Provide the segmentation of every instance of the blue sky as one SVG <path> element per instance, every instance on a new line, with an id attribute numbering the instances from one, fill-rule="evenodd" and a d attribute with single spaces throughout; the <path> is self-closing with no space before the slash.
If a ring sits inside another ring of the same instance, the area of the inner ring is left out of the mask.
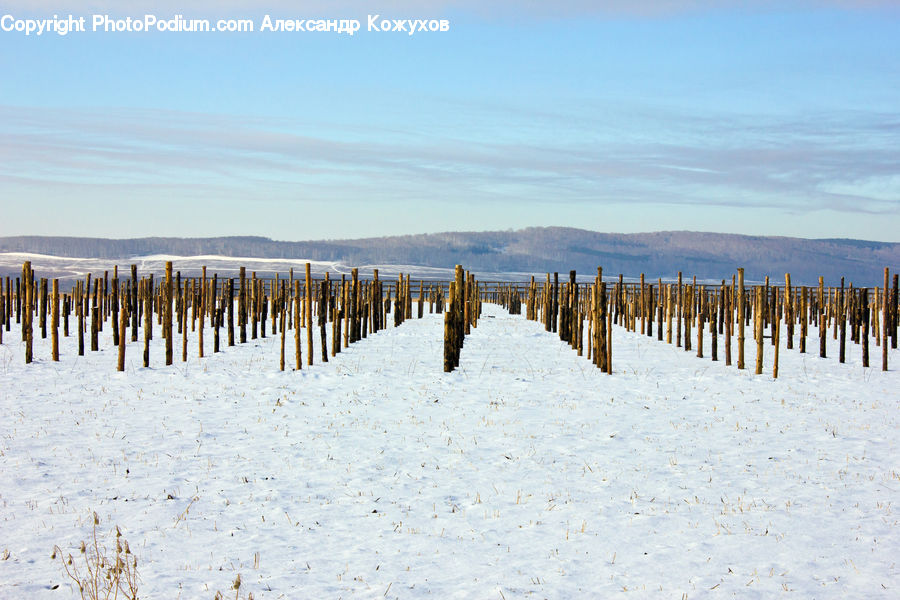
<path id="1" fill-rule="evenodd" d="M 261 7 L 240 1 L 131 3 L 125 12 L 113 2 L 14 1 L 0 2 L 0 13 L 22 18 L 99 14 L 199 18 L 258 17 L 355 18 L 366 28 L 366 16 L 450 19 L 449 32 L 408 34 L 361 31 L 352 37 L 333 33 L 81 33 L 35 36 L 0 31 L 0 234 L 84 235 L 108 237 L 254 235 L 290 240 L 560 225 L 615 232 L 677 229 L 807 237 L 848 237 L 900 242 L 900 8 L 889 2 L 561 2 L 495 2 L 487 10 L 474 2 L 272 2 Z"/>

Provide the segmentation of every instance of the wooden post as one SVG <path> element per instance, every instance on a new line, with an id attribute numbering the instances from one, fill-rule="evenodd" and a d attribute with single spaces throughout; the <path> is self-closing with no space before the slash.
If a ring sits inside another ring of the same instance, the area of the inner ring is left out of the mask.
<path id="1" fill-rule="evenodd" d="M 63 333 L 64 337 L 69 337 L 69 319 L 71 308 L 71 296 L 64 293 L 62 304 L 63 328 Z M 9 325 L 9 312 L 8 314 L 9 303 L 7 303 L 7 325 Z M 6 283 L 9 283 L 8 278 Z"/>
<path id="2" fill-rule="evenodd" d="M 870 323 L 869 312 L 870 310 L 868 298 L 868 289 L 864 288 L 861 291 L 861 297 L 860 302 L 862 326 L 862 367 L 869 367 L 869 331 Z"/>
<path id="3" fill-rule="evenodd" d="M 882 329 L 882 340 L 881 344 L 882 350 L 882 371 L 888 371 L 888 339 L 889 333 L 888 329 L 890 321 L 890 304 L 889 300 L 891 296 L 888 290 L 889 286 L 889 268 L 885 266 L 884 273 L 882 303 L 882 317 L 881 321 Z"/>
<path id="4" fill-rule="evenodd" d="M 418 298 L 418 317 L 419 319 L 423 318 L 424 310 L 424 282 L 420 279 Z"/>
<path id="5" fill-rule="evenodd" d="M 762 374 L 763 368 L 764 336 L 764 327 L 765 323 L 764 308 L 764 288 L 760 286 L 756 286 L 756 297 L 754 315 L 756 346 L 756 374 Z"/>
<path id="6" fill-rule="evenodd" d="M 379 280 L 379 273 L 378 269 L 373 269 L 372 302 L 372 325 L 371 329 L 372 333 L 376 333 L 383 328 L 382 311 L 382 292 L 381 283 Z"/>
<path id="7" fill-rule="evenodd" d="M 551 328 L 553 333 L 558 333 L 559 299 L 559 281 L 558 272 L 554 272 L 553 277 L 552 297 L 551 298 L 552 303 L 551 312 Z"/>
<path id="8" fill-rule="evenodd" d="M 83 284 L 79 279 L 76 283 L 75 299 L 74 297 L 76 314 L 78 321 L 77 327 L 78 331 L 77 339 L 78 355 L 83 357 L 84 353 L 84 304 L 82 296 L 83 294 Z"/>
<path id="9" fill-rule="evenodd" d="M 893 285 L 891 295 L 889 312 L 891 315 L 890 323 L 891 333 L 891 349 L 898 349 L 898 326 L 898 292 L 900 292 L 900 278 L 897 273 L 893 273 Z"/>
<path id="10" fill-rule="evenodd" d="M 285 370 L 285 353 L 286 331 L 285 323 L 286 313 L 286 308 L 287 304 L 282 300 L 280 307 L 281 324 L 280 339 L 280 361 L 279 363 L 281 372 Z M 273 309 L 273 324 L 275 314 Z M 284 293 L 282 293 L 282 298 L 284 297 Z M 285 285 L 283 281 L 281 285 Z M 273 329 L 273 334 L 275 333 Z"/>
<path id="11" fill-rule="evenodd" d="M 182 321 L 181 317 L 183 309 L 183 303 L 180 270 L 175 272 L 174 287 L 174 297 L 173 328 L 177 323 L 177 333 L 181 334 Z"/>
<path id="12" fill-rule="evenodd" d="M 191 284 L 190 287 L 190 299 L 191 297 L 190 305 L 191 313 L 190 317 L 191 325 L 191 331 L 195 333 L 198 319 L 198 312 L 200 309 L 200 297 L 203 293 L 202 289 L 198 292 L 197 280 L 195 277 L 190 279 Z"/>
<path id="13" fill-rule="evenodd" d="M 182 362 L 186 362 L 187 360 L 188 335 L 187 318 L 188 312 L 185 303 L 189 295 L 190 289 L 187 277 L 184 282 L 180 315 L 180 322 L 179 326 L 182 334 Z"/>
<path id="14" fill-rule="evenodd" d="M 447 310 L 444 314 L 444 333 L 443 372 L 452 372 L 454 367 L 452 357 L 452 323 L 451 310 Z M 452 288 L 455 284 L 451 281 L 451 299 L 452 297 Z"/>
<path id="15" fill-rule="evenodd" d="M 697 357 L 703 358 L 703 341 L 704 319 L 704 312 L 706 308 L 705 287 L 701 286 L 699 291 L 697 317 Z"/>
<path id="16" fill-rule="evenodd" d="M 172 261 L 167 261 L 165 265 L 165 283 L 163 300 L 166 304 L 163 308 L 164 321 L 163 326 L 163 333 L 166 340 L 165 357 L 165 363 L 167 366 L 173 364 L 173 349 L 172 336 L 173 332 L 172 323 L 172 300 L 173 296 L 172 265 Z"/>
<path id="17" fill-rule="evenodd" d="M 799 352 L 804 354 L 806 351 L 806 340 L 808 328 L 808 289 L 804 286 L 802 286 L 800 292 L 799 305 L 800 329 Z"/>
<path id="18" fill-rule="evenodd" d="M 221 297 L 218 291 L 218 286 L 217 273 L 214 273 L 211 287 L 206 296 L 206 303 L 209 307 L 211 323 L 213 327 L 213 352 L 218 353 L 220 349 L 220 342 L 219 331 L 222 321 L 222 313 L 224 309 L 221 306 Z"/>
<path id="19" fill-rule="evenodd" d="M 734 313 L 732 289 L 726 285 L 723 280 L 722 289 L 724 308 L 723 321 L 724 319 L 725 362 L 726 366 L 731 366 L 732 362 L 732 357 L 731 342 L 734 319 Z"/>
<path id="20" fill-rule="evenodd" d="M 39 310 L 41 333 L 41 338 L 46 340 L 47 334 L 47 323 L 48 303 L 48 278 L 40 278 L 40 291 Z"/>
<path id="21" fill-rule="evenodd" d="M 663 341 L 663 329 L 662 327 L 664 318 L 663 314 L 664 296 L 664 288 L 660 277 L 658 280 L 657 291 L 656 310 L 657 312 L 656 319 L 657 341 Z"/>
<path id="22" fill-rule="evenodd" d="M 247 300 L 248 304 L 251 329 L 251 340 L 257 339 L 258 333 L 259 307 L 259 299 L 261 295 L 259 291 L 259 281 L 256 276 L 256 272 L 252 271 L 249 283 L 249 292 Z"/>
<path id="23" fill-rule="evenodd" d="M 666 285 L 666 341 L 668 344 L 672 344 L 672 321 L 674 310 L 674 303 L 675 305 L 674 297 L 673 286 L 671 283 Z"/>
<path id="24" fill-rule="evenodd" d="M 308 261 L 305 265 L 305 296 L 304 301 L 305 321 L 305 325 L 307 329 L 307 365 L 313 365 L 313 341 L 312 318 L 312 288 L 311 265 Z M 356 269 L 353 270 L 355 277 Z"/>
<path id="25" fill-rule="evenodd" d="M 138 342 L 139 314 L 139 299 L 138 292 L 139 282 L 137 278 L 137 266 L 134 264 L 131 265 L 131 342 Z"/>
<path id="26" fill-rule="evenodd" d="M 331 356 L 333 357 L 340 352 L 340 326 L 342 318 L 341 312 L 337 305 L 338 301 L 338 294 L 342 293 L 339 287 L 334 296 L 333 300 L 335 304 L 332 309 L 332 333 Z M 374 311 L 372 318 L 372 326 L 373 334 L 377 329 L 377 323 L 375 317 L 378 311 Z M 374 284 L 373 282 L 373 294 L 374 292 Z"/>
<path id="27" fill-rule="evenodd" d="M 22 327 L 23 340 L 25 341 L 25 360 L 26 364 L 30 364 L 33 359 L 33 327 L 32 329 L 34 293 L 33 276 L 31 269 L 31 261 L 25 261 L 23 268 L 23 283 L 25 295 L 25 300 L 23 308 Z"/>
<path id="28" fill-rule="evenodd" d="M 208 298 L 206 266 L 202 266 L 202 274 L 200 287 L 199 308 L 199 322 L 198 345 L 198 354 L 199 358 L 204 358 L 204 341 L 205 315 L 208 309 Z M 214 318 L 211 313 L 211 323 Z"/>
<path id="29" fill-rule="evenodd" d="M 327 309 L 327 301 L 329 293 L 329 281 L 326 272 L 326 280 L 320 285 L 318 322 L 320 330 L 320 340 L 322 360 L 323 363 L 328 362 L 327 342 L 326 335 Z"/>
<path id="30" fill-rule="evenodd" d="M 345 275 L 342 273 L 342 309 L 344 316 L 343 348 L 348 348 L 350 341 L 350 317 L 350 285 L 345 279 Z"/>
<path id="31" fill-rule="evenodd" d="M 838 297 L 835 315 L 839 322 L 839 363 L 845 363 L 846 326 L 846 314 L 847 312 L 845 300 L 844 277 L 841 277 L 841 287 L 838 293 Z"/>
<path id="32" fill-rule="evenodd" d="M 679 270 L 677 283 L 676 296 L 676 347 L 682 347 L 682 325 L 683 299 L 682 272 Z"/>
<path id="33" fill-rule="evenodd" d="M 144 340 L 143 365 L 146 369 L 149 366 L 150 341 L 152 337 L 152 298 L 153 294 L 152 283 L 152 275 L 151 279 L 143 281 L 144 309 L 143 315 L 144 319 Z"/>
<path id="34" fill-rule="evenodd" d="M 125 298 L 123 295 L 122 300 L 122 305 L 120 315 L 120 333 L 118 342 L 117 371 L 122 372 L 125 370 L 125 356 L 126 342 L 125 329 L 128 322 L 128 312 L 125 305 Z"/>
<path id="35" fill-rule="evenodd" d="M 685 286 L 687 292 L 683 295 L 684 315 L 684 347 L 685 351 L 690 351 L 692 347 L 691 340 L 691 326 L 693 321 L 695 288 L 695 283 Z"/>
<path id="36" fill-rule="evenodd" d="M 371 282 L 364 281 L 360 283 L 360 302 L 359 307 L 361 318 L 361 338 L 365 339 L 367 336 L 367 329 L 372 308 L 371 299 Z"/>
<path id="37" fill-rule="evenodd" d="M 59 284 L 58 279 L 54 279 L 52 285 L 52 298 L 51 321 L 52 361 L 59 361 L 59 338 L 58 334 L 59 320 Z"/>
<path id="38" fill-rule="evenodd" d="M 99 351 L 99 341 L 98 337 L 99 333 L 99 321 L 100 317 L 99 312 L 98 298 L 99 292 L 99 279 L 94 279 L 94 292 L 90 297 L 92 305 L 90 313 L 91 319 L 91 351 L 94 352 Z"/>
<path id="39" fill-rule="evenodd" d="M 791 286 L 791 280 L 790 273 L 785 273 L 784 311 L 784 317 L 786 328 L 786 333 L 787 337 L 786 342 L 786 349 L 793 349 L 794 318 L 793 307 L 793 296 Z"/>
<path id="40" fill-rule="evenodd" d="M 240 343 L 246 343 L 247 339 L 247 308 L 246 269 L 242 266 L 239 271 L 240 286 L 238 298 L 238 324 L 240 329 L 239 336 Z"/>
<path id="41" fill-rule="evenodd" d="M 301 329 L 300 304 L 301 303 L 300 290 L 300 284 L 299 279 L 295 279 L 293 283 L 293 306 L 294 310 L 293 314 L 295 353 L 295 370 L 302 370 Z"/>
<path id="42" fill-rule="evenodd" d="M 272 327 L 271 332 L 274 336 L 277 332 L 277 328 L 276 324 L 279 319 L 275 317 L 283 316 L 287 312 L 281 309 L 284 301 L 284 295 L 285 289 L 283 280 L 279 297 L 279 278 L 277 272 L 275 281 L 272 285 L 271 292 L 271 301 L 270 305 L 272 318 Z M 282 328 L 284 328 L 284 321 L 282 321 Z M 265 319 L 265 311 L 263 315 Z"/>
<path id="43" fill-rule="evenodd" d="M 711 337 L 711 343 L 710 352 L 712 361 L 718 361 L 718 334 L 717 330 L 718 326 L 718 317 L 720 310 L 722 299 L 716 290 L 714 288 L 712 292 L 715 301 L 710 311 L 710 325 L 709 329 Z"/>
<path id="44" fill-rule="evenodd" d="M 738 334 L 738 361 L 737 365 L 738 369 L 745 369 L 745 359 L 744 348 L 745 336 L 744 332 L 746 312 L 744 282 L 744 268 L 738 268 Z"/>
<path id="45" fill-rule="evenodd" d="M 774 350 L 773 363 L 773 378 L 777 380 L 778 374 L 779 359 L 780 347 L 780 320 L 777 313 L 773 323 Z"/>
<path id="46" fill-rule="evenodd" d="M 113 338 L 113 346 L 118 346 L 120 331 L 118 316 L 119 312 L 119 299 L 120 295 L 119 286 L 119 282 L 117 274 L 117 266 L 112 281 L 112 294 L 110 300 L 110 310 Z M 125 335 L 124 329 L 121 330 L 121 335 Z"/>
<path id="47" fill-rule="evenodd" d="M 819 332 L 820 352 L 819 354 L 821 358 L 826 358 L 827 323 L 827 317 L 825 309 L 824 290 L 824 278 L 820 276 L 817 297 L 817 311 L 819 318 Z"/>
<path id="48" fill-rule="evenodd" d="M 612 321 L 608 315 L 608 311 L 605 307 L 604 309 L 607 313 L 606 322 L 606 373 L 611 376 L 612 373 Z M 605 283 L 601 283 L 601 302 L 606 306 L 606 292 Z"/>

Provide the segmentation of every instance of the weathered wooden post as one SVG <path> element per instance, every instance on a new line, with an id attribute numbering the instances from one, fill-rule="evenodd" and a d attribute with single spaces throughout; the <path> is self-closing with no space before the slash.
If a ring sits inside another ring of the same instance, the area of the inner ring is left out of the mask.
<path id="1" fill-rule="evenodd" d="M 845 301 L 844 277 L 841 277 L 841 286 L 838 295 L 835 316 L 838 320 L 840 334 L 839 343 L 839 363 L 845 363 L 846 328 L 846 317 L 847 309 Z"/>
<path id="2" fill-rule="evenodd" d="M 117 364 L 117 371 L 122 372 L 125 370 L 125 356 L 126 340 L 125 331 L 128 320 L 128 312 L 126 308 L 125 296 L 123 294 L 122 301 L 122 305 L 120 315 L 120 333 L 118 341 Z"/>
<path id="3" fill-rule="evenodd" d="M 91 319 L 91 352 L 99 351 L 98 326 L 99 315 L 98 313 L 99 309 L 98 302 L 99 279 L 94 279 L 93 294 L 90 295 L 91 307 L 90 313 Z"/>
<path id="4" fill-rule="evenodd" d="M 204 357 L 204 341 L 205 315 L 209 307 L 209 292 L 207 288 L 207 280 L 206 265 L 202 266 L 202 274 L 200 287 L 199 308 L 198 354 L 200 359 Z M 211 312 L 211 324 L 214 318 Z M 213 295 L 216 293 L 213 290 Z M 214 333 L 214 336 L 218 334 Z"/>
<path id="5" fill-rule="evenodd" d="M 790 273 L 785 273 L 784 311 L 784 317 L 786 328 L 786 349 L 793 349 L 794 318 L 793 307 L 793 298 Z"/>
<path id="6" fill-rule="evenodd" d="M 663 341 L 663 329 L 664 313 L 663 315 L 665 301 L 664 300 L 665 291 L 660 277 L 658 279 L 656 308 L 657 314 L 656 319 L 657 341 Z"/>
<path id="7" fill-rule="evenodd" d="M 113 346 L 117 347 L 120 333 L 119 320 L 118 321 L 119 307 L 119 299 L 120 295 L 119 286 L 119 282 L 116 268 L 112 281 L 111 296 L 109 303 L 109 312 L 111 317 L 111 321 L 113 338 Z M 125 335 L 125 332 L 123 328 L 120 335 Z"/>
<path id="8" fill-rule="evenodd" d="M 682 319 L 684 303 L 683 296 L 682 271 L 678 271 L 678 276 L 676 292 L 676 305 L 675 309 L 676 313 L 676 347 L 682 347 Z"/>
<path id="9" fill-rule="evenodd" d="M 149 367 L 150 346 L 150 342 L 152 338 L 152 299 L 153 295 L 152 282 L 152 274 L 151 279 L 142 281 L 143 285 L 144 307 L 143 315 L 144 321 L 144 336 L 143 365 L 145 368 Z"/>
<path id="10" fill-rule="evenodd" d="M 455 283 L 451 281 L 450 302 L 450 308 L 444 312 L 444 335 L 443 358 L 443 372 L 452 372 L 454 368 L 453 361 L 453 344 L 452 309 L 453 287 Z"/>
<path id="11" fill-rule="evenodd" d="M 207 294 L 207 298 L 206 302 L 209 306 L 211 323 L 213 327 L 213 352 L 218 353 L 220 349 L 220 338 L 219 329 L 222 323 L 224 308 L 221 307 L 221 297 L 218 288 L 218 284 L 217 273 L 214 273 L 212 283 L 210 289 Z"/>
<path id="12" fill-rule="evenodd" d="M 756 345 L 756 375 L 762 374 L 763 368 L 764 334 L 765 317 L 764 316 L 764 288 L 760 286 L 756 286 L 754 318 Z"/>
<path id="13" fill-rule="evenodd" d="M 188 335 L 187 318 L 188 312 L 185 303 L 186 302 L 190 292 L 190 285 L 187 277 L 184 282 L 181 305 L 180 318 L 180 322 L 179 326 L 182 334 L 182 362 L 187 362 L 188 344 Z"/>
<path id="14" fill-rule="evenodd" d="M 710 313 L 710 323 L 709 330 L 711 338 L 711 343 L 710 352 L 712 361 L 718 361 L 718 334 L 717 330 L 718 326 L 718 317 L 720 310 L 722 300 L 717 291 L 713 288 L 712 292 L 715 302 L 711 308 Z"/>
<path id="15" fill-rule="evenodd" d="M 308 261 L 305 265 L 305 288 L 304 301 L 305 325 L 307 332 L 307 365 L 313 365 L 313 341 L 312 318 L 312 288 L 311 265 Z"/>
<path id="16" fill-rule="evenodd" d="M 722 289 L 724 308 L 724 320 L 725 362 L 726 366 L 732 366 L 732 357 L 731 342 L 734 319 L 734 312 L 732 288 L 726 285 L 723 280 Z"/>
<path id="17" fill-rule="evenodd" d="M 328 277 L 326 272 L 326 279 L 320 286 L 318 323 L 320 330 L 320 342 L 321 346 L 322 362 L 328 362 L 327 342 L 326 335 L 327 309 L 327 299 L 330 294 Z"/>
<path id="18" fill-rule="evenodd" d="M 301 330 L 301 314 L 300 306 L 301 302 L 300 289 L 300 284 L 299 279 L 294 279 L 293 305 L 294 311 L 293 315 L 295 350 L 295 370 L 302 370 Z"/>
<path id="19" fill-rule="evenodd" d="M 882 317 L 881 321 L 882 329 L 882 371 L 888 371 L 888 343 L 890 316 L 891 313 L 890 300 L 891 295 L 888 290 L 889 282 L 889 268 L 885 266 L 884 273 L 882 303 Z"/>
<path id="20" fill-rule="evenodd" d="M 287 304 L 284 300 L 284 290 L 282 290 L 282 301 L 280 305 L 281 328 L 280 335 L 280 359 L 279 363 L 281 372 L 285 370 L 285 358 L 286 328 L 285 324 Z M 273 308 L 273 324 L 275 314 Z M 285 284 L 282 281 L 282 286 Z"/>
<path id="21" fill-rule="evenodd" d="M 32 329 L 34 293 L 33 276 L 31 269 L 31 262 L 26 260 L 23 266 L 23 274 L 22 278 L 25 296 L 22 319 L 22 335 L 25 342 L 25 360 L 26 364 L 30 364 L 33 359 L 33 327 Z"/>
<path id="22" fill-rule="evenodd" d="M 239 274 L 240 288 L 238 294 L 238 313 L 239 339 L 240 343 L 245 343 L 247 340 L 247 300 L 246 277 L 246 269 L 242 266 L 239 270 Z"/>
<path id="23" fill-rule="evenodd" d="M 898 329 L 900 329 L 898 325 L 898 297 L 898 291 L 900 291 L 900 277 L 897 273 L 893 273 L 893 285 L 891 295 L 889 312 L 891 315 L 890 323 L 891 335 L 891 349 L 898 349 Z"/>
<path id="24" fill-rule="evenodd" d="M 167 366 L 173 364 L 173 350 L 172 335 L 173 331 L 172 324 L 172 299 L 173 295 L 172 266 L 172 261 L 167 261 L 165 265 L 164 301 L 163 314 L 164 316 L 163 333 L 166 340 L 165 355 L 165 363 Z"/>
<path id="25" fill-rule="evenodd" d="M 868 298 L 868 289 L 864 288 L 861 291 L 861 297 L 860 302 L 862 326 L 862 367 L 869 367 L 869 335 L 870 319 L 869 314 L 870 310 Z"/>
<path id="26" fill-rule="evenodd" d="M 83 294 L 83 284 L 80 280 L 76 282 L 74 295 L 75 309 L 78 323 L 77 324 L 78 333 L 77 340 L 78 356 L 84 356 L 84 304 L 82 296 Z"/>
<path id="27" fill-rule="evenodd" d="M 746 312 L 744 281 L 744 268 L 738 268 L 738 350 L 738 361 L 737 365 L 738 369 L 745 369 L 745 359 L 744 348 L 745 336 L 744 332 Z"/>
<path id="28" fill-rule="evenodd" d="M 606 288 L 605 283 L 601 282 L 601 302 L 607 315 L 605 319 L 606 323 L 606 373 L 610 375 L 612 374 L 612 321 L 608 315 Z"/>
<path id="29" fill-rule="evenodd" d="M 825 310 L 824 289 L 824 278 L 820 275 L 817 294 L 817 305 L 816 307 L 819 319 L 819 334 L 820 352 L 819 354 L 821 358 L 826 358 L 827 323 L 827 315 Z"/>
<path id="30" fill-rule="evenodd" d="M 683 296 L 684 310 L 684 348 L 686 352 L 692 350 L 691 335 L 691 326 L 693 321 L 694 311 L 695 281 L 697 277 L 694 277 L 694 283 L 685 286 L 686 291 Z"/>
<path id="31" fill-rule="evenodd" d="M 40 293 L 38 310 L 39 314 L 39 321 L 41 329 L 41 338 L 46 340 L 47 334 L 47 324 L 48 304 L 48 279 L 42 277 L 40 280 Z"/>
<path id="32" fill-rule="evenodd" d="M 773 378 L 777 380 L 778 374 L 779 359 L 780 347 L 780 319 L 776 313 L 776 316 L 773 323 L 774 353 L 773 360 Z"/>
<path id="33" fill-rule="evenodd" d="M 700 286 L 697 302 L 697 358 L 703 358 L 703 344 L 704 320 L 704 312 L 706 308 L 705 288 L 704 286 Z"/>
<path id="34" fill-rule="evenodd" d="M 234 278 L 229 278 L 227 281 L 225 298 L 227 318 L 227 342 L 228 346 L 235 346 L 234 331 Z"/>
<path id="35" fill-rule="evenodd" d="M 51 354 L 53 361 L 59 361 L 59 338 L 58 334 L 59 320 L 59 284 L 58 279 L 54 279 L 52 285 L 52 298 L 51 321 L 51 343 L 52 347 Z"/>

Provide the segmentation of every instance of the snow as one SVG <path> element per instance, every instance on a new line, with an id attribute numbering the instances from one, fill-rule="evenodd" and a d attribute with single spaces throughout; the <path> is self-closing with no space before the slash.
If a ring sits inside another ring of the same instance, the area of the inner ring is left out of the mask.
<path id="1" fill-rule="evenodd" d="M 285 277 L 291 268 L 302 277 L 306 263 L 310 263 L 312 273 L 320 278 L 329 272 L 332 277 L 351 274 L 353 268 L 358 268 L 359 277 L 371 280 L 375 269 L 379 269 L 379 278 L 384 281 L 395 279 L 401 274 L 411 276 L 412 281 L 426 280 L 450 281 L 454 276 L 454 268 L 433 267 L 424 265 L 386 264 L 353 265 L 338 261 L 319 261 L 303 259 L 246 257 L 235 257 L 215 255 L 181 256 L 160 254 L 113 259 L 105 258 L 72 258 L 21 252 L 0 252 L 0 275 L 5 273 L 14 277 L 21 273 L 22 263 L 27 260 L 32 262 L 32 268 L 43 276 L 62 279 L 66 283 L 75 278 L 82 278 L 89 273 L 98 274 L 112 270 L 111 265 L 118 264 L 120 272 L 128 276 L 130 272 L 130 265 L 136 264 L 141 277 L 151 273 L 160 274 L 164 272 L 166 261 L 174 261 L 176 270 L 184 275 L 197 276 L 205 265 L 210 275 L 217 272 L 220 277 L 236 277 L 241 266 L 247 267 L 248 278 L 255 269 L 261 276 L 274 277 L 276 272 Z M 539 283 L 544 281 L 545 273 L 505 272 L 482 272 L 473 272 L 480 281 L 524 282 L 534 275 Z M 590 273 L 578 274 L 578 281 L 585 283 L 593 282 L 594 276 Z M 697 280 L 702 284 L 718 285 L 718 280 Z M 639 278 L 624 277 L 623 281 L 635 283 Z M 560 274 L 564 280 L 568 273 Z M 755 283 L 747 279 L 746 284 Z M 675 281 L 663 278 L 666 282 Z"/>
<path id="2" fill-rule="evenodd" d="M 35 363 L 26 366 L 19 331 L 4 332 L 0 353 L 0 552 L 0 598 L 54 599 L 78 597 L 58 562 L 50 559 L 54 543 L 73 553 L 91 531 L 91 511 L 97 511 L 104 533 L 117 523 L 139 559 L 142 598 L 212 598 L 216 590 L 228 591 L 237 573 L 255 598 L 545 598 L 605 597 L 631 591 L 641 598 L 749 597 L 896 598 L 900 584 L 900 535 L 892 504 L 899 503 L 900 375 L 880 370 L 880 348 L 872 347 L 874 369 L 859 367 L 860 347 L 849 345 L 848 364 L 782 348 L 779 379 L 772 380 L 768 344 L 765 375 L 757 376 L 620 328 L 613 330 L 613 375 L 605 375 L 537 324 L 485 304 L 484 316 L 465 342 L 458 371 L 442 373 L 442 317 L 431 314 L 369 336 L 322 365 L 319 354 L 299 372 L 278 370 L 279 338 L 272 335 L 214 353 L 208 332 L 205 359 L 196 358 L 196 331 L 189 334 L 190 359 L 180 362 L 180 336 L 175 336 L 175 365 L 163 366 L 164 344 L 155 330 L 150 368 L 140 368 L 142 342 L 128 344 L 125 373 L 118 373 L 108 325 L 99 351 L 76 357 L 74 337 L 61 339 L 61 362 L 49 361 L 49 341 L 35 337 Z M 294 362 L 289 334 L 287 364 Z M 748 366 L 756 349 L 747 343 Z"/>

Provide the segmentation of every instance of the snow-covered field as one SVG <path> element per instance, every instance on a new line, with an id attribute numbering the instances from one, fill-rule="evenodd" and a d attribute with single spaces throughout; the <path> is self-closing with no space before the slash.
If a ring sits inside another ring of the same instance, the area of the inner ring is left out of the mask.
<path id="1" fill-rule="evenodd" d="M 91 534 L 91 511 L 97 511 L 103 532 L 118 524 L 140 560 L 141 598 L 212 598 L 217 590 L 227 591 L 238 572 L 254 598 L 585 598 L 630 593 L 634 597 L 687 598 L 900 598 L 900 529 L 894 503 L 900 508 L 900 371 L 880 372 L 880 349 L 872 347 L 874 369 L 860 367 L 858 346 L 850 346 L 848 364 L 782 349 L 779 380 L 752 374 L 616 328 L 613 345 L 615 374 L 606 376 L 538 325 L 485 304 L 485 315 L 466 341 L 459 370 L 443 374 L 440 315 L 411 320 L 354 344 L 328 363 L 293 371 L 278 371 L 278 339 L 270 336 L 214 354 L 207 334 L 207 358 L 196 359 L 196 333 L 192 333 L 190 361 L 180 362 L 180 337 L 176 337 L 176 365 L 163 367 L 163 341 L 155 338 L 150 369 L 140 368 L 140 344 L 129 344 L 124 374 L 115 372 L 115 351 L 105 336 L 101 352 L 76 357 L 74 337 L 61 340 L 61 363 L 49 361 L 49 340 L 35 340 L 35 363 L 26 367 L 17 329 L 4 334 L 0 360 L 0 598 L 56 599 L 78 597 L 50 552 L 56 543 L 72 553 Z"/>
<path id="2" fill-rule="evenodd" d="M 248 257 L 234 257 L 214 255 L 190 256 L 156 255 L 116 258 L 72 258 L 21 252 L 0 252 L 0 276 L 16 276 L 20 274 L 23 262 L 30 261 L 33 269 L 43 277 L 61 279 L 64 287 L 71 284 L 72 280 L 85 277 L 89 273 L 100 276 L 105 271 L 112 272 L 111 265 L 118 265 L 121 274 L 129 278 L 131 265 L 135 264 L 141 277 L 153 272 L 158 276 L 164 273 L 166 261 L 173 261 L 183 276 L 199 277 L 205 265 L 210 276 L 215 272 L 221 277 L 237 277 L 241 266 L 245 266 L 248 277 L 251 272 L 257 272 L 260 277 L 273 278 L 277 272 L 283 277 L 292 269 L 297 273 L 304 273 L 306 263 L 310 263 L 312 274 L 320 279 L 328 272 L 332 277 L 351 274 L 353 266 L 341 262 L 300 259 L 283 259 Z M 382 280 L 396 279 L 400 274 L 410 274 L 413 280 L 431 280 L 448 281 L 454 278 L 454 269 L 431 267 L 420 265 L 376 264 L 357 266 L 360 278 L 371 279 L 375 269 L 379 270 L 379 275 Z M 499 272 L 479 272 L 475 275 L 482 281 L 527 281 L 533 273 Z M 593 282 L 593 274 L 579 274 L 579 281 Z M 537 273 L 535 278 L 543 282 L 544 273 Z M 633 277 L 624 281 L 637 281 Z"/>

